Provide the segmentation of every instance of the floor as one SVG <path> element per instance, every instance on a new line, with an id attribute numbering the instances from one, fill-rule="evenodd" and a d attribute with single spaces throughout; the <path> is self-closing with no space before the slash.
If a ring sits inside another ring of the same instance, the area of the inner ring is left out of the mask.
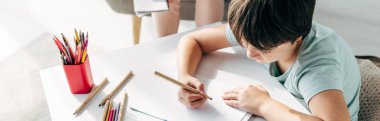
<path id="1" fill-rule="evenodd" d="M 90 39 L 89 46 L 89 54 L 93 56 L 127 47 L 132 46 L 132 19 L 130 15 L 122 14 L 116 12 L 111 9 L 106 0 L 0 0 L 0 97 L 3 97 L 0 101 L 0 120 L 17 121 L 47 121 L 51 120 L 41 83 L 39 74 L 39 70 L 55 66 L 60 64 L 58 51 L 51 39 L 52 35 L 59 35 L 61 32 L 70 37 L 73 36 L 74 28 L 81 29 L 89 32 Z M 357 54 L 368 55 L 375 55 L 380 57 L 380 42 L 377 37 L 380 32 L 380 9 L 375 9 L 380 2 L 376 0 L 366 0 L 362 1 L 352 0 L 332 0 L 328 1 L 318 1 L 315 14 L 316 20 L 333 28 L 347 40 Z M 150 17 L 144 17 L 142 22 L 141 43 L 145 43 L 155 40 L 153 29 L 153 24 Z M 179 31 L 182 32 L 194 28 L 194 22 L 182 20 Z"/>

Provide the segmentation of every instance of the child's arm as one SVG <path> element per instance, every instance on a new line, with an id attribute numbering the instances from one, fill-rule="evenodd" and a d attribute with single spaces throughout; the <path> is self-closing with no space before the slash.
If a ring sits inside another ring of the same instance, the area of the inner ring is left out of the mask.
<path id="1" fill-rule="evenodd" d="M 182 37 L 178 45 L 177 52 L 177 67 L 179 80 L 183 81 L 190 86 L 194 87 L 204 93 L 203 83 L 197 79 L 193 77 L 194 73 L 202 56 L 202 54 L 214 51 L 220 49 L 225 48 L 230 46 L 226 38 L 225 33 L 226 29 L 226 25 L 220 25 L 220 26 L 209 28 L 204 29 L 192 32 Z M 189 107 L 194 108 L 200 107 L 207 99 L 198 94 L 193 94 L 183 89 L 178 92 L 180 102 Z"/>
<path id="2" fill-rule="evenodd" d="M 305 114 L 301 112 L 296 111 L 277 101 L 272 99 L 269 95 L 265 89 L 260 86 L 256 85 L 251 85 L 244 88 L 237 88 L 227 91 L 223 97 L 227 105 L 239 108 L 245 110 L 249 112 L 263 117 L 269 121 L 339 121 L 349 121 L 350 119 L 349 113 L 346 105 L 344 99 L 342 92 L 337 90 L 329 90 L 321 92 L 313 97 L 309 102 L 309 106 L 311 110 L 312 115 Z"/>
<path id="3" fill-rule="evenodd" d="M 201 59 L 202 54 L 208 53 L 213 51 L 228 47 L 230 46 L 226 38 L 225 31 L 226 25 L 224 24 L 219 26 L 200 30 L 192 32 L 183 36 L 180 41 L 178 45 L 177 52 L 177 58 L 179 77 L 188 76 L 193 76 L 193 75 L 198 64 L 200 59 Z"/>
<path id="4" fill-rule="evenodd" d="M 264 110 L 264 114 L 263 115 L 266 119 L 271 120 L 276 120 L 307 121 L 350 121 L 350 118 L 348 110 L 344 100 L 343 94 L 340 91 L 336 90 L 328 90 L 320 93 L 310 100 L 309 105 L 312 115 L 308 115 L 294 110 L 274 100 L 269 103 L 267 107 L 262 110 Z"/>

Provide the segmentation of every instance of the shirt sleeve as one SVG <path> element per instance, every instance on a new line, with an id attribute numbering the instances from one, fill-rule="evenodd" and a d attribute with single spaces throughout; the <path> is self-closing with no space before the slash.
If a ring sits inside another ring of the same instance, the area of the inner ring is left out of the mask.
<path id="1" fill-rule="evenodd" d="M 306 69 L 304 69 L 303 73 L 299 75 L 300 77 L 298 83 L 298 88 L 300 93 L 303 97 L 306 103 L 308 104 L 311 99 L 316 95 L 321 92 L 328 90 L 334 89 L 338 90 L 343 91 L 343 78 L 341 72 L 337 66 L 338 65 L 332 64 L 328 64 L 324 63 L 324 64 L 315 65 Z"/>
<path id="2" fill-rule="evenodd" d="M 232 46 L 239 46 L 240 45 L 237 41 L 228 23 L 226 26 L 226 37 L 228 41 L 228 43 Z"/>

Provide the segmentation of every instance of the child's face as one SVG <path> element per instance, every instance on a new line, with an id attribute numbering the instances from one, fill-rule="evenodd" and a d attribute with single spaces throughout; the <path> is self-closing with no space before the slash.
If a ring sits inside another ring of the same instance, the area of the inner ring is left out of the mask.
<path id="1" fill-rule="evenodd" d="M 265 64 L 277 61 L 283 59 L 289 58 L 289 57 L 293 56 L 294 52 L 295 44 L 291 44 L 290 42 L 284 43 L 276 47 L 271 50 L 267 51 L 261 51 L 257 49 L 251 45 L 246 42 L 246 40 L 242 40 L 242 45 L 247 51 L 247 56 L 249 59 L 253 59 L 257 61 L 258 63 Z"/>

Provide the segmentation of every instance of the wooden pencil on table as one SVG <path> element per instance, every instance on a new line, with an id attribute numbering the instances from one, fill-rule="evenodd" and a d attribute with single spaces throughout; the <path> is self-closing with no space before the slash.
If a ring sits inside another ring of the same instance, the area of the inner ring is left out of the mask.
<path id="1" fill-rule="evenodd" d="M 157 71 L 155 71 L 154 74 L 163 78 L 183 88 L 194 93 L 199 94 L 200 94 L 205 97 L 211 100 L 213 99 L 206 94 L 202 93 L 199 91 L 195 89 L 194 88 L 184 84 L 179 81 L 176 80 L 161 73 Z"/>
<path id="2" fill-rule="evenodd" d="M 121 88 L 124 84 L 125 83 L 133 76 L 133 74 L 131 70 L 126 77 L 115 87 L 113 91 L 104 98 L 103 99 L 100 103 L 99 106 L 101 106 L 105 104 L 106 100 L 110 100 L 116 93 L 117 91 L 121 89 Z"/>
<path id="3" fill-rule="evenodd" d="M 103 115 L 101 121 L 105 121 L 105 120 L 107 117 L 108 109 L 108 105 L 109 107 L 110 102 L 111 101 L 107 100 L 103 109 Z"/>
<path id="4" fill-rule="evenodd" d="M 124 116 L 125 110 L 127 106 L 128 100 L 128 95 L 125 91 L 123 98 L 123 99 L 120 106 L 120 110 L 118 116 L 118 121 L 123 121 L 124 120 Z"/>
<path id="5" fill-rule="evenodd" d="M 112 105 L 113 107 L 113 103 L 111 100 L 108 106 L 109 107 L 105 107 L 103 108 L 108 108 L 107 115 L 105 121 L 108 121 L 111 113 Z"/>
<path id="6" fill-rule="evenodd" d="M 78 109 L 72 114 L 77 116 L 78 115 L 79 115 L 88 104 L 99 91 L 101 88 L 102 88 L 109 82 L 107 78 L 105 78 L 100 85 L 97 86 L 93 89 L 95 90 L 92 90 L 88 96 Z"/>
<path id="7" fill-rule="evenodd" d="M 114 121 L 118 121 L 118 117 L 120 112 L 120 108 L 121 102 L 119 102 L 116 107 L 116 113 Z"/>

